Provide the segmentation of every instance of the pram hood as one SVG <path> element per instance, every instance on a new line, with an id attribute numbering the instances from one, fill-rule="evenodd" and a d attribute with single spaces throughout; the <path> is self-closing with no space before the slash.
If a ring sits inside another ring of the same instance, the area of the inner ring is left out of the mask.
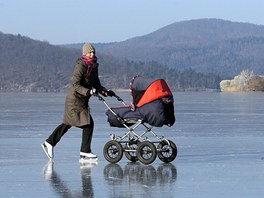
<path id="1" fill-rule="evenodd" d="M 174 105 L 173 96 L 166 82 L 162 79 L 154 80 L 154 81 L 144 78 L 140 76 L 137 76 L 132 79 L 130 86 L 131 92 L 134 108 L 128 107 L 127 106 L 121 107 L 111 108 L 120 118 L 130 120 L 139 119 L 146 123 L 147 123 L 153 126 L 160 127 L 164 125 L 172 126 L 175 122 L 174 109 Z M 119 122 L 115 115 L 113 115 L 109 110 L 107 111 L 108 121 L 111 126 L 118 127 L 123 127 L 123 124 Z"/>
<path id="2" fill-rule="evenodd" d="M 168 97 L 173 97 L 173 95 L 164 79 L 158 79 L 153 81 L 149 79 L 144 78 L 140 76 L 135 76 L 132 80 L 130 84 L 131 94 L 133 99 L 133 103 L 136 107 L 140 107 L 146 104 L 161 98 Z"/>

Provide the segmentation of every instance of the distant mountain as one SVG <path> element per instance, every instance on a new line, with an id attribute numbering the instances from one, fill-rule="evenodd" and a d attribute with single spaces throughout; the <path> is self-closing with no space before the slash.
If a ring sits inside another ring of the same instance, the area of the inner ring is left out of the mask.
<path id="1" fill-rule="evenodd" d="M 211 72 L 220 74 L 222 76 L 233 76 L 238 74 L 245 69 L 249 69 L 259 74 L 264 74 L 264 26 L 245 23 L 234 22 L 218 19 L 201 19 L 195 20 L 177 22 L 164 27 L 152 33 L 146 35 L 133 38 L 121 42 L 101 44 L 96 44 L 98 51 L 120 58 L 136 61 L 155 61 L 173 68 L 181 69 L 192 68 L 197 71 L 205 73 Z M 80 47 L 80 45 L 71 45 L 71 47 Z"/>
<path id="2" fill-rule="evenodd" d="M 109 87 L 114 88 L 128 88 L 130 79 L 136 75 L 142 75 L 149 78 L 164 78 L 173 90 L 195 90 L 220 89 L 219 84 L 222 79 L 230 79 L 245 69 L 252 70 L 255 74 L 264 75 L 264 60 L 263 56 L 264 52 L 264 26 L 245 23 L 232 22 L 218 19 L 201 19 L 179 22 L 169 25 L 147 35 L 133 38 L 121 42 L 107 43 L 94 43 L 97 50 L 98 59 L 100 64 L 100 77 L 103 83 Z M 51 45 L 46 42 L 36 41 L 24 36 L 18 35 L 4 34 L 0 32 L 0 91 L 41 91 L 45 92 L 54 91 L 64 91 L 70 84 L 73 67 L 76 59 L 81 56 L 81 51 L 82 43 L 59 46 Z"/>
<path id="3" fill-rule="evenodd" d="M 36 41 L 24 36 L 18 35 L 4 34 L 0 32 L 0 91 L 15 91 L 19 90 L 24 91 L 61 91 L 68 85 L 73 66 L 74 59 L 80 54 L 80 50 L 63 48 L 64 47 L 54 46 L 44 42 Z"/>
<path id="4" fill-rule="evenodd" d="M 76 60 L 81 57 L 81 48 L 78 49 L 68 48 L 61 46 L 50 45 L 50 43 L 33 40 L 25 36 L 18 35 L 4 34 L 0 32 L 0 91 L 12 91 L 35 92 L 58 92 L 65 91 L 70 83 L 73 69 Z M 106 78 L 106 83 L 116 87 L 121 87 L 123 80 L 120 82 L 119 78 L 114 77 L 112 81 L 108 76 L 119 69 L 121 63 L 113 57 L 98 53 L 100 65 L 99 69 L 104 71 L 100 73 Z M 126 66 L 120 71 L 125 71 Z"/>

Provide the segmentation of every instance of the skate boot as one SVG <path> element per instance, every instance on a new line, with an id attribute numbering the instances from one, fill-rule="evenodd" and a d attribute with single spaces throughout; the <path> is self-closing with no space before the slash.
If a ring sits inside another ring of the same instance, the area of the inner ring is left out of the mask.
<path id="1" fill-rule="evenodd" d="M 52 159 L 53 157 L 53 146 L 46 141 L 42 144 L 41 145 L 41 146 L 43 150 L 49 159 Z"/>
<path id="2" fill-rule="evenodd" d="M 88 162 L 92 162 L 90 163 L 94 162 L 97 163 L 98 158 L 97 157 L 96 155 L 91 152 L 89 153 L 80 152 L 80 158 L 79 162 L 81 163 Z"/>

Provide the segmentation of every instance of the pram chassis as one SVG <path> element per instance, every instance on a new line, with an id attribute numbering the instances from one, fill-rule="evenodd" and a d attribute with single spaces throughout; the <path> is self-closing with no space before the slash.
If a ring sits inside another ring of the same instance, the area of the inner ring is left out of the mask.
<path id="1" fill-rule="evenodd" d="M 173 161 L 177 155 L 177 148 L 173 141 L 167 139 L 162 136 L 159 136 L 152 130 L 153 126 L 149 126 L 140 119 L 123 119 L 112 110 L 106 102 L 105 99 L 98 94 L 94 94 L 98 99 L 104 103 L 107 108 L 116 118 L 128 131 L 122 136 L 117 136 L 114 134 L 110 134 L 111 140 L 106 143 L 104 147 L 103 152 L 105 159 L 111 163 L 115 163 L 119 162 L 125 153 L 126 158 L 132 162 L 139 161 L 144 164 L 150 164 L 155 161 L 157 156 L 162 161 L 166 163 Z M 140 125 L 144 126 L 145 130 L 142 134 L 138 135 L 135 131 Z M 150 132 L 156 139 L 156 141 L 151 141 L 146 135 Z M 115 95 L 118 101 L 122 102 L 123 105 L 126 105 L 122 99 L 119 96 Z M 132 126 L 127 125 L 132 123 Z M 157 146 L 154 145 L 157 144 Z"/>

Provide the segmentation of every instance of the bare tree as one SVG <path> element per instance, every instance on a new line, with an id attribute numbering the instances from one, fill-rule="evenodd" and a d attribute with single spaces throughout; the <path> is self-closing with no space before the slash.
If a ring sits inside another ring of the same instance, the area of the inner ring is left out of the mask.
<path id="1" fill-rule="evenodd" d="M 238 80 L 238 88 L 241 90 L 245 89 L 244 88 L 254 76 L 254 75 L 253 71 L 251 71 L 248 69 L 244 70 L 240 73 Z"/>

